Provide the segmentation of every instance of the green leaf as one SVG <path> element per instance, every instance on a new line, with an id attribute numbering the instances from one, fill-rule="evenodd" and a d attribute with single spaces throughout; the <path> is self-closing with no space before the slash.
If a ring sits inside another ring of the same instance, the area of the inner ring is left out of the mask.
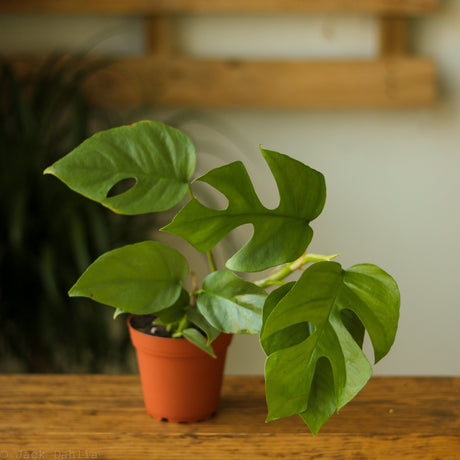
<path id="1" fill-rule="evenodd" d="M 198 295 L 197 302 L 198 309 L 212 326 L 220 331 L 228 333 L 246 333 L 251 334 L 260 332 L 262 317 L 262 309 L 266 296 L 266 292 L 261 288 L 240 278 L 233 273 L 227 270 L 221 270 L 212 273 L 205 278 L 202 288 L 203 292 Z"/>
<path id="2" fill-rule="evenodd" d="M 201 349 L 210 355 L 214 358 L 217 358 L 212 347 L 207 340 L 197 329 L 193 328 L 187 328 L 182 331 L 183 336 L 193 344 Z"/>
<path id="3" fill-rule="evenodd" d="M 190 298 L 188 291 L 182 288 L 181 292 L 178 299 L 174 303 L 174 304 L 160 311 L 155 312 L 156 317 L 153 324 L 162 325 L 166 325 L 176 323 L 182 319 L 186 312 L 187 307 L 189 306 Z"/>
<path id="4" fill-rule="evenodd" d="M 333 377 L 331 365 L 327 359 L 323 357 L 317 361 L 315 376 L 313 380 L 308 402 L 308 409 L 299 415 L 309 427 L 312 433 L 316 435 L 321 427 L 334 413 L 336 409 L 336 401 L 334 391 Z"/>
<path id="5" fill-rule="evenodd" d="M 137 314 L 148 314 L 157 312 L 170 306 L 179 298 L 182 290 L 181 282 L 188 276 L 188 265 L 186 259 L 177 251 L 159 242 L 147 241 L 125 246 L 108 252 L 99 257 L 82 275 L 69 292 L 71 297 L 79 296 L 88 297 L 94 300 L 120 309 L 126 312 Z"/>
<path id="6" fill-rule="evenodd" d="M 265 301 L 263 308 L 263 326 L 265 325 L 267 319 L 273 310 L 276 306 L 282 299 L 292 288 L 295 284 L 295 282 L 289 282 L 274 290 L 269 294 Z M 261 332 L 261 336 L 263 333 L 263 327 L 262 326 Z"/>
<path id="7" fill-rule="evenodd" d="M 338 411 L 359 392 L 371 376 L 372 369 L 361 349 L 362 338 L 361 323 L 369 333 L 377 361 L 389 351 L 394 341 L 399 317 L 399 290 L 394 280 L 380 268 L 368 264 L 356 265 L 344 271 L 337 262 L 320 262 L 308 268 L 293 287 L 280 300 L 265 319 L 261 339 L 264 348 L 270 352 L 266 364 L 266 392 L 269 411 L 268 421 L 298 413 L 306 420 L 313 432 L 317 432 L 331 414 L 331 398 L 333 394 L 334 406 Z M 309 322 L 314 330 L 300 342 L 285 348 L 279 345 L 280 335 L 292 328 Z M 323 358 L 327 360 L 333 378 L 330 378 L 328 365 L 319 362 Z M 316 402 L 311 404 L 312 391 Z M 354 315 L 343 314 L 350 309 Z"/>
<path id="8" fill-rule="evenodd" d="M 212 170 L 198 180 L 208 183 L 226 196 L 229 203 L 225 211 L 208 208 L 195 199 L 191 200 L 163 230 L 179 235 L 200 251 L 205 252 L 210 250 L 229 233 L 234 229 L 245 224 L 252 224 L 254 229 L 253 237 L 225 264 L 228 268 L 235 271 L 248 272 L 258 271 L 294 260 L 304 252 L 311 240 L 313 232 L 308 224 L 321 213 L 325 200 L 325 184 L 323 175 L 300 162 L 282 154 L 260 148 L 272 172 L 278 187 L 280 198 L 279 206 L 273 210 L 265 208 L 258 199 L 245 167 L 240 161 Z"/>
<path id="9" fill-rule="evenodd" d="M 145 121 L 129 125 L 98 132 L 67 155 L 45 170 L 45 174 L 54 174 L 73 190 L 121 214 L 139 214 L 170 209 L 182 200 L 187 193 L 188 183 L 194 172 L 196 160 L 195 149 L 189 138 L 179 130 L 157 122 Z M 114 196 L 110 196 L 111 189 L 129 179 L 134 180 L 134 185 L 127 190 Z"/>
<path id="10" fill-rule="evenodd" d="M 290 347 L 299 343 L 306 339 L 312 331 L 310 322 L 301 322 L 300 323 L 294 324 L 282 330 L 276 332 L 269 337 L 260 341 L 265 353 L 269 355 L 278 350 Z M 266 321 L 271 312 L 281 300 L 290 290 L 296 284 L 292 282 L 286 284 L 270 293 L 265 302 L 263 309 L 263 323 L 260 337 L 264 336 L 264 326 L 267 324 Z"/>
<path id="11" fill-rule="evenodd" d="M 199 310 L 195 307 L 188 307 L 186 311 L 187 317 L 189 321 L 199 328 L 206 334 L 207 338 L 207 344 L 209 345 L 220 335 L 220 331 L 211 325 Z"/>
<path id="12" fill-rule="evenodd" d="M 345 307 L 353 311 L 358 317 L 368 332 L 374 349 L 375 362 L 380 361 L 389 351 L 395 339 L 399 317 L 400 296 L 397 284 L 390 276 L 377 266 L 369 264 L 360 264 L 351 267 L 345 271 L 344 283 L 347 288 L 342 295 L 342 301 Z"/>

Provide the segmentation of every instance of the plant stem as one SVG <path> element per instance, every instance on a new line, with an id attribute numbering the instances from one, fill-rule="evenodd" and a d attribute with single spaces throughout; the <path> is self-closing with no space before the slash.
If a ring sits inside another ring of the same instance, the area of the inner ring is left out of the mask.
<path id="1" fill-rule="evenodd" d="M 196 286 L 195 289 L 195 290 L 191 292 L 190 293 L 190 305 L 191 307 L 195 307 L 196 301 L 199 294 L 203 292 L 203 290 L 196 290 Z"/>
<path id="2" fill-rule="evenodd" d="M 211 270 L 213 272 L 217 270 L 215 261 L 214 256 L 212 250 L 211 250 L 206 253 L 208 258 L 208 262 Z"/>
<path id="3" fill-rule="evenodd" d="M 254 284 L 264 288 L 273 285 L 281 284 L 284 279 L 295 271 L 302 268 L 305 265 L 309 263 L 313 263 L 325 261 L 330 261 L 334 258 L 340 254 L 336 254 L 329 256 L 316 254 L 304 253 L 303 255 L 291 263 L 286 264 L 276 269 L 270 274 L 266 277 L 262 279 L 255 282 Z"/>
<path id="4" fill-rule="evenodd" d="M 189 327 L 190 324 L 188 320 L 187 315 L 184 315 L 181 320 L 177 328 L 175 333 L 172 335 L 175 339 L 176 338 L 182 337 L 182 331 L 188 327 Z"/>
<path id="5" fill-rule="evenodd" d="M 188 184 L 188 192 L 190 199 L 194 199 L 193 191 L 192 190 L 190 184 Z"/>

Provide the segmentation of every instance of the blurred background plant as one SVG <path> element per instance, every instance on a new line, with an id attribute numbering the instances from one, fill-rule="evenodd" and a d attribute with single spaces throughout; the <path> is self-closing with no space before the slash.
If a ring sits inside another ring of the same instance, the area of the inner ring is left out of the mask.
<path id="1" fill-rule="evenodd" d="M 132 111 L 104 111 L 91 106 L 85 97 L 83 88 L 86 80 L 108 61 L 89 60 L 83 55 L 52 55 L 34 68 L 0 57 L 0 372 L 81 373 L 119 373 L 136 372 L 137 366 L 124 320 L 113 321 L 111 308 L 103 309 L 84 299 L 68 298 L 67 291 L 95 258 L 109 249 L 145 239 L 161 239 L 169 236 L 153 230 L 169 222 L 170 216 L 119 216 L 71 191 L 58 182 L 42 175 L 44 168 L 63 156 L 96 131 L 147 118 L 158 119 L 177 127 L 191 136 L 198 150 L 197 175 L 232 160 L 248 158 L 244 153 L 249 147 L 245 139 L 215 115 L 207 116 L 200 111 L 180 109 L 169 113 L 156 113 L 154 106 Z M 207 267 L 206 256 L 199 260 L 199 254 L 183 242 L 176 240 L 200 272 L 200 264 Z M 223 246 L 227 254 L 216 254 L 217 258 L 223 260 L 234 252 L 234 241 L 230 237 Z M 199 196 L 206 201 L 208 192 L 198 189 Z"/>
<path id="2" fill-rule="evenodd" d="M 13 64 L 5 59 L 0 59 L 0 348 L 0 372 L 127 372 L 134 364 L 130 357 L 131 349 L 123 321 L 112 321 L 112 309 L 101 309 L 82 299 L 69 299 L 66 293 L 81 273 L 95 257 L 113 247 L 139 240 L 139 232 L 148 232 L 144 221 L 118 216 L 62 187 L 58 182 L 43 178 L 42 172 L 45 167 L 67 153 L 91 134 L 91 111 L 82 90 L 85 79 L 97 68 L 97 63 L 87 64 L 79 56 L 63 57 L 52 56 L 32 70 L 19 74 Z"/>

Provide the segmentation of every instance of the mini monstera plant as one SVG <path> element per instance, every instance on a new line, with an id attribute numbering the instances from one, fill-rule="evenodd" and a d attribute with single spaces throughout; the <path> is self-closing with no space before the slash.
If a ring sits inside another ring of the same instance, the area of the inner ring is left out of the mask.
<path id="1" fill-rule="evenodd" d="M 322 212 L 326 195 L 325 179 L 321 173 L 286 155 L 262 148 L 261 152 L 275 179 L 279 193 L 279 206 L 269 210 L 261 204 L 243 164 L 238 161 L 213 169 L 195 180 L 207 183 L 228 199 L 226 209 L 215 209 L 204 205 L 194 195 L 195 148 L 190 139 L 181 131 L 158 122 L 144 121 L 97 133 L 45 171 L 56 176 L 72 189 L 118 213 L 130 215 L 166 211 L 189 198 L 163 230 L 179 236 L 209 257 L 209 272 L 200 286 L 184 287 L 190 272 L 189 263 L 179 251 L 160 242 L 146 241 L 112 250 L 99 257 L 82 275 L 68 293 L 72 296 L 84 296 L 115 308 L 115 316 L 123 312 L 139 315 L 153 314 L 153 325 L 162 326 L 171 338 L 185 338 L 213 356 L 212 342 L 220 333 L 259 334 L 261 344 L 267 356 L 265 372 L 268 421 L 298 413 L 315 434 L 331 415 L 350 401 L 363 387 L 371 376 L 372 368 L 362 350 L 365 329 L 369 335 L 377 362 L 386 355 L 394 342 L 399 314 L 399 293 L 397 285 L 390 275 L 375 265 L 359 264 L 345 269 L 331 257 L 306 252 L 314 232 L 309 224 Z M 221 267 L 216 266 L 213 250 L 231 231 L 244 224 L 253 225 L 253 236 Z M 263 272 L 258 281 L 244 280 L 244 273 Z M 297 281 L 285 281 L 294 272 L 299 273 Z"/>

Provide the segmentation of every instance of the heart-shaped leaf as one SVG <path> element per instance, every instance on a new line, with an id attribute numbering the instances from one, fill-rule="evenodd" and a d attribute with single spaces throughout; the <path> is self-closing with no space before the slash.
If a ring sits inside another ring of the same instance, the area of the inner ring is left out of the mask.
<path id="1" fill-rule="evenodd" d="M 246 169 L 240 161 L 212 170 L 198 180 L 208 183 L 226 196 L 229 203 L 225 211 L 208 208 L 195 199 L 191 200 L 163 230 L 179 235 L 200 251 L 205 252 L 210 250 L 233 229 L 248 223 L 253 225 L 254 233 L 249 242 L 226 263 L 227 268 L 235 271 L 248 272 L 258 271 L 294 260 L 305 251 L 313 235 L 309 222 L 318 216 L 322 210 L 325 200 L 325 184 L 323 175 L 300 162 L 282 154 L 268 150 L 260 149 L 270 168 L 278 186 L 280 198 L 279 206 L 272 210 L 265 208 L 258 199 Z"/>
<path id="2" fill-rule="evenodd" d="M 362 325 L 367 329 L 374 348 L 376 362 L 388 352 L 394 341 L 399 317 L 399 290 L 394 280 L 380 268 L 368 264 L 356 265 L 345 271 L 335 262 L 320 262 L 309 267 L 295 284 L 278 302 L 265 319 L 261 339 L 264 349 L 270 353 L 266 363 L 266 394 L 270 420 L 299 413 L 309 425 L 313 432 L 317 432 L 331 414 L 331 397 L 334 402 L 334 408 L 339 409 L 352 399 L 363 387 L 372 373 L 371 367 L 361 349 L 362 337 Z M 287 348 L 283 347 L 280 335 L 299 325 L 310 328 L 304 339 Z M 313 393 L 316 402 L 311 403 Z"/>
<path id="3" fill-rule="evenodd" d="M 181 282 L 187 278 L 189 270 L 187 261 L 179 252 L 161 243 L 152 241 L 147 241 L 125 246 L 105 253 L 89 266 L 69 292 L 72 297 L 79 296 L 88 297 L 99 302 L 133 314 L 150 314 L 166 308 L 174 304 L 182 292 Z"/>
<path id="4" fill-rule="evenodd" d="M 189 138 L 180 131 L 158 122 L 145 121 L 96 133 L 67 155 L 45 170 L 45 174 L 54 174 L 73 190 L 104 205 L 115 212 L 123 214 L 139 214 L 170 209 L 183 199 L 188 189 L 188 183 L 194 172 L 196 159 L 194 146 Z M 119 184 L 125 183 L 128 179 L 132 180 L 132 186 L 123 192 L 111 197 L 110 192 Z"/>
<path id="5" fill-rule="evenodd" d="M 266 296 L 266 292 L 261 288 L 240 278 L 230 271 L 226 270 L 221 270 L 212 273 L 205 278 L 202 288 L 203 292 L 198 295 L 197 302 L 198 309 L 211 325 L 220 331 L 228 333 L 246 333 L 250 334 L 259 332 L 261 327 L 262 317 L 262 309 Z"/>

